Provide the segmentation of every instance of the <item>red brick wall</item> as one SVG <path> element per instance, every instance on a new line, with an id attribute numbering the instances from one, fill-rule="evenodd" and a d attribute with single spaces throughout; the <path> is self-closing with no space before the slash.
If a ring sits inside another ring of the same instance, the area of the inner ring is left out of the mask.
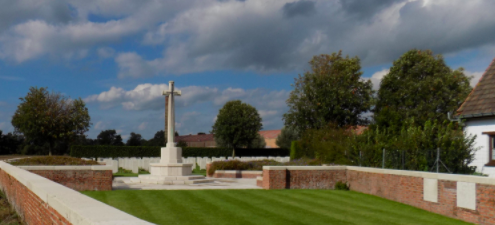
<path id="1" fill-rule="evenodd" d="M 30 172 L 37 174 L 48 179 L 77 191 L 81 191 L 94 190 L 103 191 L 112 190 L 112 183 L 113 175 L 111 170 L 30 170 Z"/>
<path id="2" fill-rule="evenodd" d="M 377 196 L 406 204 L 439 214 L 473 223 L 487 225 L 495 225 L 495 185 L 476 184 L 476 210 L 473 210 L 457 207 L 457 181 L 444 180 L 438 179 L 438 203 L 423 200 L 423 186 L 424 182 L 422 177 L 389 174 L 351 170 L 263 170 L 263 180 L 258 180 L 257 184 L 265 189 L 333 189 L 336 182 L 339 181 L 347 182 L 351 190 Z"/>
<path id="3" fill-rule="evenodd" d="M 347 180 L 351 190 L 378 196 L 420 208 L 450 217 L 477 224 L 495 224 L 495 186 L 491 185 L 476 184 L 476 196 L 477 210 L 471 210 L 457 207 L 457 201 L 456 197 L 457 185 L 457 181 L 438 180 L 438 203 L 431 202 L 423 200 L 423 178 L 418 177 L 384 174 L 347 170 Z"/>
<path id="4" fill-rule="evenodd" d="M 346 170 L 263 170 L 263 176 L 262 187 L 265 189 L 334 189 L 335 183 L 339 181 L 346 182 Z"/>
<path id="5" fill-rule="evenodd" d="M 26 224 L 41 225 L 49 224 L 56 225 L 65 225 L 72 224 L 68 221 L 56 211 L 25 186 L 14 178 L 0 169 L 0 186 L 7 197 L 10 203 Z"/>

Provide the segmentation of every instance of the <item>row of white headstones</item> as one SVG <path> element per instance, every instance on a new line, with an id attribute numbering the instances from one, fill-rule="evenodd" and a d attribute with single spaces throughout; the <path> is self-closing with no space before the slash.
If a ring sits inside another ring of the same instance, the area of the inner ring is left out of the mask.
<path id="1" fill-rule="evenodd" d="M 98 161 L 107 163 L 105 164 L 112 166 L 113 173 L 117 173 L 119 167 L 120 167 L 126 170 L 130 170 L 134 173 L 138 173 L 139 168 L 149 171 L 150 167 L 150 163 L 156 163 L 160 162 L 160 157 L 150 157 L 136 158 L 119 158 L 115 159 L 109 158 L 99 158 Z M 268 160 L 272 160 L 283 163 L 290 161 L 290 157 L 273 157 L 236 157 L 235 158 L 229 157 L 214 157 L 210 158 L 206 157 L 192 157 L 182 158 L 183 163 L 192 164 L 191 170 L 195 169 L 197 165 L 201 169 L 206 169 L 206 164 L 211 162 L 220 161 L 230 160 L 249 161 Z"/>

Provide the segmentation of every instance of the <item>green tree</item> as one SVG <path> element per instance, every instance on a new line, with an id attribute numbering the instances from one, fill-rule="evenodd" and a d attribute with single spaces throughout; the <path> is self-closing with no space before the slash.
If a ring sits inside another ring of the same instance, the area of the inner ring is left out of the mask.
<path id="1" fill-rule="evenodd" d="M 9 133 L 4 135 L 1 129 L 0 132 L 0 153 L 1 155 L 10 154 L 14 154 L 20 152 L 20 148 L 24 147 L 22 145 L 25 139 L 21 136 L 14 134 L 10 132 Z"/>
<path id="2" fill-rule="evenodd" d="M 470 78 L 463 73 L 463 67 L 456 70 L 450 69 L 445 63 L 442 55 L 434 55 L 431 50 L 422 51 L 414 49 L 407 52 L 394 62 L 388 73 L 381 82 L 377 97 L 376 107 L 374 109 L 374 119 L 376 124 L 381 127 L 394 127 L 396 133 L 407 119 L 413 117 L 416 125 L 422 125 L 428 120 L 433 120 L 443 121 L 447 119 L 447 113 L 452 112 L 458 108 L 466 98 L 472 89 L 469 84 Z"/>
<path id="3" fill-rule="evenodd" d="M 85 106 L 85 104 L 81 98 L 75 99 L 71 99 L 64 96 L 59 93 L 50 92 L 45 88 L 30 87 L 30 91 L 24 98 L 20 98 L 21 102 L 18 107 L 12 119 L 12 124 L 16 131 L 23 134 L 27 141 L 34 141 L 40 143 L 48 143 L 49 155 L 52 155 L 52 149 L 58 141 L 73 141 L 77 136 L 85 133 L 91 125 L 88 110 Z"/>
<path id="4" fill-rule="evenodd" d="M 100 145 L 104 145 L 123 146 L 124 144 L 122 138 L 120 134 L 117 134 L 115 130 L 103 130 L 105 131 L 101 131 L 96 140 L 99 146 Z"/>
<path id="5" fill-rule="evenodd" d="M 283 127 L 280 134 L 278 136 L 276 140 L 276 143 L 280 148 L 289 149 L 291 148 L 292 141 L 298 140 L 299 138 L 299 134 L 296 129 L 295 129 L 291 127 Z"/>
<path id="6" fill-rule="evenodd" d="M 265 148 L 266 146 L 266 142 L 264 138 L 258 133 L 257 137 L 246 147 L 251 148 Z"/>
<path id="7" fill-rule="evenodd" d="M 212 132 L 214 135 L 218 145 L 224 147 L 236 148 L 249 146 L 252 142 L 252 141 L 258 137 L 258 133 L 262 128 L 261 118 L 256 108 L 239 100 L 227 102 L 219 111 L 216 121 L 212 128 Z"/>
<path id="8" fill-rule="evenodd" d="M 164 146 L 166 145 L 166 141 L 165 132 L 162 130 L 158 131 L 157 131 L 152 139 L 149 139 L 146 143 L 147 146 Z"/>
<path id="9" fill-rule="evenodd" d="M 372 97 L 373 93 L 371 80 L 366 81 L 361 78 L 362 74 L 359 57 L 349 58 L 349 56 L 343 57 L 341 51 L 328 55 L 324 55 L 314 56 L 310 62 L 311 70 L 295 79 L 294 88 L 287 101 L 290 110 L 283 117 L 286 126 L 293 127 L 303 132 L 308 129 L 322 129 L 330 123 L 334 123 L 340 127 L 350 125 L 361 125 L 367 123 L 367 119 L 361 115 L 370 110 L 373 98 Z"/>
<path id="10" fill-rule="evenodd" d="M 127 146 L 141 146 L 146 140 L 142 138 L 142 136 L 131 131 L 130 136 L 126 143 Z"/>

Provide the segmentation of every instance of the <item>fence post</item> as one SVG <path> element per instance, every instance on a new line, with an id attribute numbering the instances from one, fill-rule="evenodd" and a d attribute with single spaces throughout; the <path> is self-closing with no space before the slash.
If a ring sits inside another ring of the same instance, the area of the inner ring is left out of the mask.
<path id="1" fill-rule="evenodd" d="M 437 161 L 436 166 L 436 170 L 438 174 L 439 172 L 439 161 L 440 163 L 439 159 L 440 153 L 439 155 L 440 149 L 438 146 L 437 151 L 437 156 L 436 163 Z"/>
<path id="2" fill-rule="evenodd" d="M 359 166 L 361 166 L 362 154 L 361 150 L 359 153 Z"/>
<path id="3" fill-rule="evenodd" d="M 384 168 L 385 162 L 385 151 L 387 150 L 383 149 L 382 163 L 382 170 Z"/>

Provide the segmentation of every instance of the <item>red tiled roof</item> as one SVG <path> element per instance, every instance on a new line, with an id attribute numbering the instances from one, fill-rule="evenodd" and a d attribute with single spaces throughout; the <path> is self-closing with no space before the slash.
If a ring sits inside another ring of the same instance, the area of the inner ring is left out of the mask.
<path id="1" fill-rule="evenodd" d="M 355 134 L 359 135 L 363 133 L 368 127 L 366 126 L 356 126 L 355 128 L 354 126 L 353 132 L 355 132 Z"/>
<path id="2" fill-rule="evenodd" d="M 495 82 L 495 58 L 488 67 L 481 78 L 478 83 L 468 96 L 462 105 L 458 108 L 456 116 L 479 117 L 495 113 L 495 88 L 494 90 Z"/>
<path id="3" fill-rule="evenodd" d="M 214 135 L 212 134 L 203 134 L 201 135 L 190 135 L 176 136 L 175 139 L 176 142 L 182 141 L 187 142 L 199 142 L 214 141 Z"/>
<path id="4" fill-rule="evenodd" d="M 259 134 L 265 139 L 276 139 L 281 132 L 281 130 L 268 130 L 266 131 L 259 131 Z"/>

